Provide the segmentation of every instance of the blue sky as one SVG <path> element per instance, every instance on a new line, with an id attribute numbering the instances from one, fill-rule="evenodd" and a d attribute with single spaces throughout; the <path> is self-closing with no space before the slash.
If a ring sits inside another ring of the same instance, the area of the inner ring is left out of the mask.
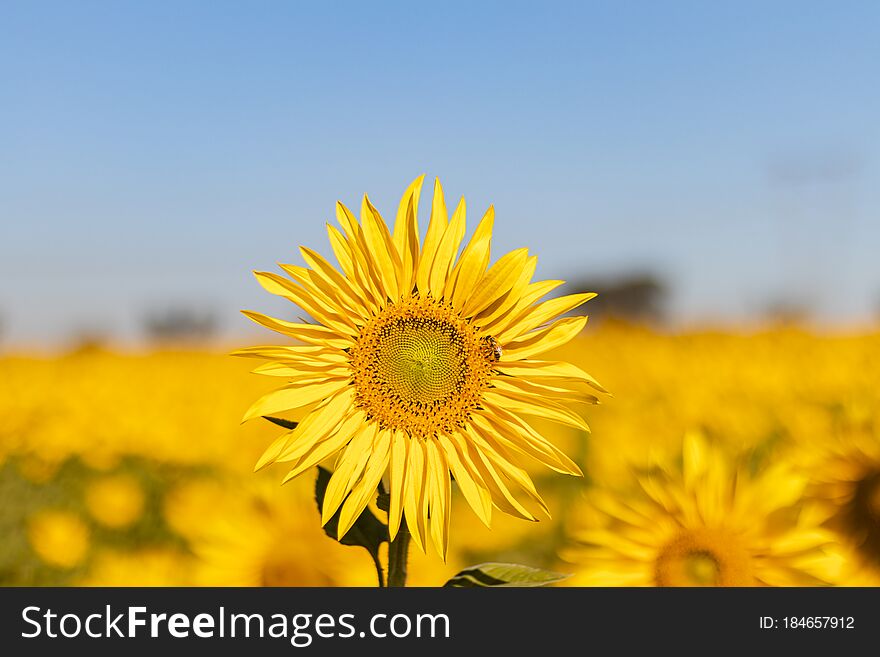
<path id="1" fill-rule="evenodd" d="M 880 37 L 880 4 L 872 2 L 357 3 L 235 2 L 6 2 L 0 8 L 0 310 L 6 342 L 58 341 L 83 330 L 133 337 L 145 312 L 172 304 L 214 310 L 232 335 L 249 329 L 238 308 L 280 309 L 248 273 L 298 259 L 299 243 L 328 251 L 324 229 L 337 198 L 356 206 L 363 191 L 389 217 L 409 180 L 421 173 L 440 177 L 449 197 L 467 196 L 472 226 L 490 201 L 497 207 L 495 253 L 525 245 L 540 256 L 538 274 L 545 277 L 610 276 L 634 269 L 658 271 L 672 283 L 674 308 L 683 320 L 746 319 L 777 298 L 808 304 L 829 322 L 861 320 L 880 307 Z"/>

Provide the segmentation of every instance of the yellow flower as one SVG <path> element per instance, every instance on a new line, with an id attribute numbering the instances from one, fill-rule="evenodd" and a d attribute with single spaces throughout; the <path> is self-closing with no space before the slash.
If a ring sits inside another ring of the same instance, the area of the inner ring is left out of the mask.
<path id="1" fill-rule="evenodd" d="M 159 548 L 148 548 L 139 550 L 128 551 L 106 550 L 99 552 L 94 559 L 87 574 L 76 584 L 80 586 L 141 586 L 146 587 L 183 586 L 191 584 L 191 558 L 172 550 Z"/>
<path id="2" fill-rule="evenodd" d="M 809 496 L 821 503 L 828 516 L 827 523 L 849 547 L 852 581 L 847 580 L 847 585 L 865 581 L 880 581 L 880 443 L 872 430 L 845 431 L 834 438 L 811 444 L 793 455 L 804 466 L 810 477 L 811 485 L 808 489 Z"/>
<path id="3" fill-rule="evenodd" d="M 535 510 L 547 511 L 520 459 L 525 454 L 559 472 L 581 475 L 579 467 L 540 434 L 522 416 L 545 418 L 588 432 L 587 424 L 565 402 L 597 403 L 593 391 L 605 391 L 591 376 L 570 363 L 534 359 L 540 354 L 569 341 L 583 329 L 587 317 L 559 317 L 590 299 L 593 294 L 574 294 L 542 302 L 538 301 L 563 281 L 530 282 L 537 260 L 523 248 L 506 254 L 489 267 L 494 211 L 491 206 L 459 256 L 465 229 L 465 203 L 463 198 L 449 220 L 441 186 L 436 181 L 429 225 L 421 246 L 416 213 L 422 184 L 421 176 L 407 189 L 400 204 L 393 234 L 365 195 L 359 221 L 339 202 L 336 215 L 343 231 L 328 225 L 329 238 L 341 272 L 313 250 L 301 248 L 307 267 L 280 265 L 289 277 L 256 271 L 259 282 L 270 292 L 290 300 L 310 315 L 317 323 L 294 323 L 246 311 L 253 321 L 302 342 L 305 346 L 265 346 L 240 350 L 237 354 L 270 360 L 255 372 L 288 379 L 288 385 L 259 399 L 245 415 L 245 420 L 314 406 L 295 429 L 275 440 L 258 462 L 257 468 L 276 461 L 292 462 L 289 480 L 335 454 L 337 464 L 324 501 L 322 520 L 326 523 L 341 506 L 339 532 L 343 536 L 376 493 L 378 482 L 389 471 L 391 537 L 397 534 L 402 518 L 423 551 L 428 534 L 444 559 L 447 547 L 452 477 L 479 518 L 489 526 L 493 507 L 530 521 L 537 518 L 514 494 L 523 493 Z"/>
<path id="4" fill-rule="evenodd" d="M 358 547 L 344 546 L 329 538 L 314 521 L 315 507 L 312 483 L 304 479 L 288 487 L 251 482 L 245 486 L 229 485 L 214 498 L 212 509 L 200 509 L 197 490 L 181 491 L 177 499 L 189 498 L 192 517 L 189 524 L 194 528 L 187 536 L 197 560 L 194 571 L 196 584 L 210 586 L 375 586 L 377 579 L 374 565 L 366 551 Z"/>
<path id="5" fill-rule="evenodd" d="M 80 564 L 87 554 L 89 547 L 89 533 L 88 528 L 79 517 L 68 511 L 49 509 L 43 509 L 32 515 L 27 524 L 27 536 L 33 550 L 47 564 L 64 569 L 70 569 Z"/>
<path id="6" fill-rule="evenodd" d="M 128 527 L 139 519 L 143 512 L 145 501 L 145 496 L 142 488 L 137 479 L 130 475 L 124 473 L 103 476 L 90 483 L 85 492 L 85 502 L 91 516 L 98 522 L 107 527 L 117 529 Z"/>
<path id="7" fill-rule="evenodd" d="M 681 463 L 637 476 L 638 489 L 634 492 L 597 489 L 582 512 L 580 525 L 572 534 L 578 544 L 562 556 L 581 568 L 570 583 L 577 585 L 640 586 L 782 586 L 831 584 L 838 578 L 842 560 L 830 532 L 820 527 L 821 516 L 799 502 L 806 482 L 778 464 L 753 477 L 745 466 L 732 464 L 729 457 L 698 434 L 689 434 L 684 441 Z"/>

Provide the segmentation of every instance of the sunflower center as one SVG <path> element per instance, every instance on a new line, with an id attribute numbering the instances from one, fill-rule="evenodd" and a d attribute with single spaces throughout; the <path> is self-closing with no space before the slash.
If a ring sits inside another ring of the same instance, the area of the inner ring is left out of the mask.
<path id="1" fill-rule="evenodd" d="M 866 557 L 872 560 L 876 563 L 880 563 L 880 471 L 873 470 L 867 472 L 862 478 L 855 482 L 851 500 L 843 510 L 843 518 L 849 535 Z"/>
<path id="2" fill-rule="evenodd" d="M 370 417 L 385 427 L 405 431 L 412 435 L 425 437 L 441 432 L 449 432 L 467 421 L 470 411 L 476 408 L 490 376 L 493 360 L 475 329 L 449 306 L 427 297 L 414 296 L 387 307 L 364 326 L 356 343 L 349 352 L 356 392 L 356 402 Z"/>
<path id="3" fill-rule="evenodd" d="M 748 586 L 753 584 L 749 556 L 735 536 L 721 530 L 705 528 L 685 530 L 661 549 L 655 563 L 655 578 L 658 586 Z"/>

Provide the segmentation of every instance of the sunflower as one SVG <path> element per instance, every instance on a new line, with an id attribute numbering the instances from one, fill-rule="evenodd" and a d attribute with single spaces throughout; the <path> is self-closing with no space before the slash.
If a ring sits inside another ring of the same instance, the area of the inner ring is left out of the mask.
<path id="1" fill-rule="evenodd" d="M 178 519 L 190 516 L 184 535 L 197 559 L 192 571 L 196 585 L 249 587 L 270 586 L 374 586 L 376 575 L 373 563 L 363 550 L 341 545 L 330 539 L 312 519 L 314 511 L 313 488 L 301 479 L 294 485 L 279 489 L 262 481 L 240 485 L 225 481 L 221 492 L 207 482 L 196 483 L 175 495 L 174 501 L 183 504 L 176 512 Z M 213 494 L 214 503 L 209 509 L 202 505 L 203 491 Z M 205 485 L 206 491 L 196 490 Z"/>
<path id="2" fill-rule="evenodd" d="M 831 533 L 819 526 L 822 516 L 800 502 L 806 481 L 781 465 L 772 466 L 753 476 L 744 463 L 737 463 L 697 433 L 685 436 L 680 463 L 666 465 L 638 475 L 636 491 L 593 490 L 579 514 L 579 525 L 571 534 L 576 543 L 563 554 L 565 559 L 581 567 L 571 582 L 577 585 L 619 586 L 780 586 L 832 584 L 838 578 L 842 559 Z"/>
<path id="3" fill-rule="evenodd" d="M 874 586 L 880 579 L 880 444 L 872 430 L 864 431 L 846 431 L 824 441 L 816 441 L 793 455 L 811 479 L 807 494 L 821 505 L 827 515 L 826 525 L 833 529 L 850 550 L 852 578 L 847 580 L 847 584 L 857 584 L 868 580 Z"/>
<path id="4" fill-rule="evenodd" d="M 341 506 L 338 535 L 343 536 L 374 496 L 386 472 L 390 495 L 389 527 L 392 540 L 403 521 L 423 552 L 429 535 L 440 555 L 446 556 L 453 477 L 467 502 L 485 524 L 490 525 L 492 508 L 529 520 L 537 520 L 531 509 L 548 511 L 520 460 L 524 454 L 559 472 L 580 476 L 580 468 L 531 426 L 524 416 L 546 418 L 588 432 L 588 425 L 566 402 L 598 403 L 593 391 L 605 392 L 597 381 L 575 365 L 534 358 L 572 339 L 585 327 L 586 316 L 559 317 L 589 300 L 594 294 L 575 294 L 539 301 L 564 281 L 531 282 L 538 259 L 523 248 L 507 253 L 489 267 L 494 211 L 491 205 L 463 250 L 466 207 L 463 198 L 449 219 L 441 185 L 436 180 L 428 229 L 421 245 L 417 216 L 422 176 L 404 192 L 392 233 L 367 197 L 363 198 L 360 223 L 342 203 L 335 205 L 339 228 L 328 225 L 328 236 L 340 270 L 309 248 L 300 248 L 307 266 L 280 265 L 287 276 L 255 271 L 264 289 L 292 301 L 316 321 L 296 323 L 245 311 L 251 320 L 305 344 L 248 348 L 234 353 L 270 360 L 254 371 L 288 379 L 287 385 L 262 397 L 245 413 L 245 420 L 308 407 L 309 411 L 295 429 L 279 437 L 258 460 L 257 469 L 277 461 L 293 463 L 285 482 L 335 455 L 335 469 L 324 500 L 322 516 L 325 524 Z"/>

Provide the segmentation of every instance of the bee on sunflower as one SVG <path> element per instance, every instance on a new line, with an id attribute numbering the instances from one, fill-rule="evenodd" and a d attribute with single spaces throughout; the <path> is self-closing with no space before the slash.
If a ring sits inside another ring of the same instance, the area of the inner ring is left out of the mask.
<path id="1" fill-rule="evenodd" d="M 359 220 L 340 202 L 335 209 L 340 228 L 328 224 L 329 240 L 339 268 L 308 247 L 300 250 L 307 266 L 280 265 L 286 276 L 265 272 L 254 272 L 264 289 L 292 301 L 315 321 L 296 323 L 245 310 L 250 319 L 301 343 L 246 348 L 235 354 L 268 360 L 254 371 L 287 379 L 287 385 L 260 398 L 245 414 L 244 421 L 305 408 L 309 411 L 298 425 L 273 442 L 256 464 L 258 469 L 275 462 L 291 463 L 285 482 L 335 456 L 335 466 L 323 497 L 322 519 L 325 524 L 339 511 L 338 536 L 343 537 L 386 483 L 390 541 L 403 531 L 424 551 L 429 539 L 444 559 L 447 552 L 452 481 L 480 519 L 489 526 L 493 508 L 530 521 L 547 508 L 519 459 L 526 455 L 563 474 L 582 475 L 580 468 L 532 426 L 527 418 L 544 418 L 588 432 L 585 420 L 568 406 L 570 402 L 595 404 L 604 388 L 591 376 L 573 364 L 537 358 L 572 339 L 585 327 L 586 316 L 563 316 L 596 295 L 574 294 L 541 301 L 564 281 L 532 281 L 537 258 L 523 248 L 505 254 L 489 267 L 494 210 L 490 207 L 459 255 L 465 233 L 466 205 L 463 198 L 449 218 L 441 184 L 436 180 L 426 235 L 421 241 L 417 213 L 423 177 L 417 178 L 404 193 L 392 231 L 365 195 Z"/>

